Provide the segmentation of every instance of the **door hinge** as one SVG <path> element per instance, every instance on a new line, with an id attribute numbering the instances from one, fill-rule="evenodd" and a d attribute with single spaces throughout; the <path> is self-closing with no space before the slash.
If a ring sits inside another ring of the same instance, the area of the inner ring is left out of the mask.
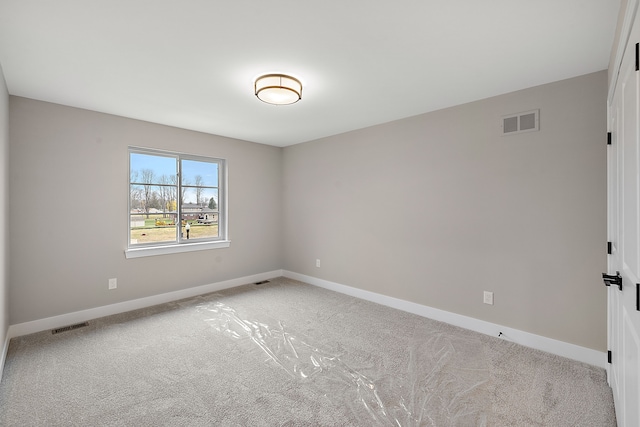
<path id="1" fill-rule="evenodd" d="M 636 43 L 635 48 L 635 70 L 638 71 L 640 70 L 640 43 Z"/>
<path id="2" fill-rule="evenodd" d="M 622 278 L 619 271 L 617 271 L 615 276 L 603 273 L 602 276 L 605 285 L 608 286 L 613 285 L 618 286 L 620 291 L 624 290 L 623 289 Z"/>
<path id="3" fill-rule="evenodd" d="M 636 283 L 636 310 L 639 311 L 640 311 L 640 283 Z"/>
<path id="4" fill-rule="evenodd" d="M 607 359 L 609 364 L 613 363 L 612 362 L 612 352 L 609 350 L 607 353 Z"/>
<path id="5" fill-rule="evenodd" d="M 613 133 L 609 132 L 607 134 L 607 145 L 612 145 L 612 134 Z"/>
<path id="6" fill-rule="evenodd" d="M 607 242 L 607 254 L 611 255 L 612 253 L 612 242 Z"/>

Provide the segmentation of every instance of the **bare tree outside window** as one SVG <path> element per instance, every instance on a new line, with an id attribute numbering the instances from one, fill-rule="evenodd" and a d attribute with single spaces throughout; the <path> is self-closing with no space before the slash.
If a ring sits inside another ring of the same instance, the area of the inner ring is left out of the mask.
<path id="1" fill-rule="evenodd" d="M 163 218 L 166 218 L 168 209 L 170 211 L 172 210 L 170 206 L 172 197 L 173 189 L 170 177 L 164 174 L 160 177 L 159 182 L 158 190 L 159 196 L 161 209 L 163 212 Z"/>
<path id="2" fill-rule="evenodd" d="M 154 171 L 151 169 L 142 169 L 140 174 L 143 191 L 144 205 L 144 210 L 148 219 L 149 217 L 149 210 L 151 207 L 153 196 L 153 187 Z"/>
<path id="3" fill-rule="evenodd" d="M 203 179 L 201 175 L 196 175 L 194 184 L 195 188 L 196 196 L 196 203 L 199 207 L 201 204 L 201 196 L 203 192 L 203 188 L 201 187 L 203 184 Z"/>

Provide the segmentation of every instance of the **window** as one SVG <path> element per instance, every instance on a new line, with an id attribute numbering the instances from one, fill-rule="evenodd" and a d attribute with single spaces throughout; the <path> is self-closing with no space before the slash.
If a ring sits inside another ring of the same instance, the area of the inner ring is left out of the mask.
<path id="1" fill-rule="evenodd" d="M 198 156 L 139 148 L 129 148 L 129 238 L 127 258 L 230 246 L 226 234 L 225 160 Z"/>

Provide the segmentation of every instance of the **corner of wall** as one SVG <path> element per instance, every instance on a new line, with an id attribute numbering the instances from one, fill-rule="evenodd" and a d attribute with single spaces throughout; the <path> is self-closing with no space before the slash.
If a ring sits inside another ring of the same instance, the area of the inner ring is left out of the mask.
<path id="1" fill-rule="evenodd" d="M 7 246 L 8 236 L 7 230 L 8 224 L 8 159 L 9 133 L 8 129 L 9 123 L 8 113 L 9 95 L 1 64 L 0 65 L 0 172 L 0 265 L 0 367 L 0 381 L 2 377 L 2 372 L 9 342 L 8 333 L 8 252 Z"/>

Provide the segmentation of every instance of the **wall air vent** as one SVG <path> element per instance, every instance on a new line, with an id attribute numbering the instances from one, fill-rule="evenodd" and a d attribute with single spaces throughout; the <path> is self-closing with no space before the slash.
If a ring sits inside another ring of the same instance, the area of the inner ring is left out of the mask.
<path id="1" fill-rule="evenodd" d="M 52 334 L 57 334 L 63 332 L 69 331 L 80 328 L 88 326 L 88 322 L 82 322 L 84 323 L 80 323 L 63 327 L 51 330 Z"/>
<path id="2" fill-rule="evenodd" d="M 539 109 L 530 111 L 502 116 L 502 135 L 509 135 L 535 131 L 539 131 Z"/>

